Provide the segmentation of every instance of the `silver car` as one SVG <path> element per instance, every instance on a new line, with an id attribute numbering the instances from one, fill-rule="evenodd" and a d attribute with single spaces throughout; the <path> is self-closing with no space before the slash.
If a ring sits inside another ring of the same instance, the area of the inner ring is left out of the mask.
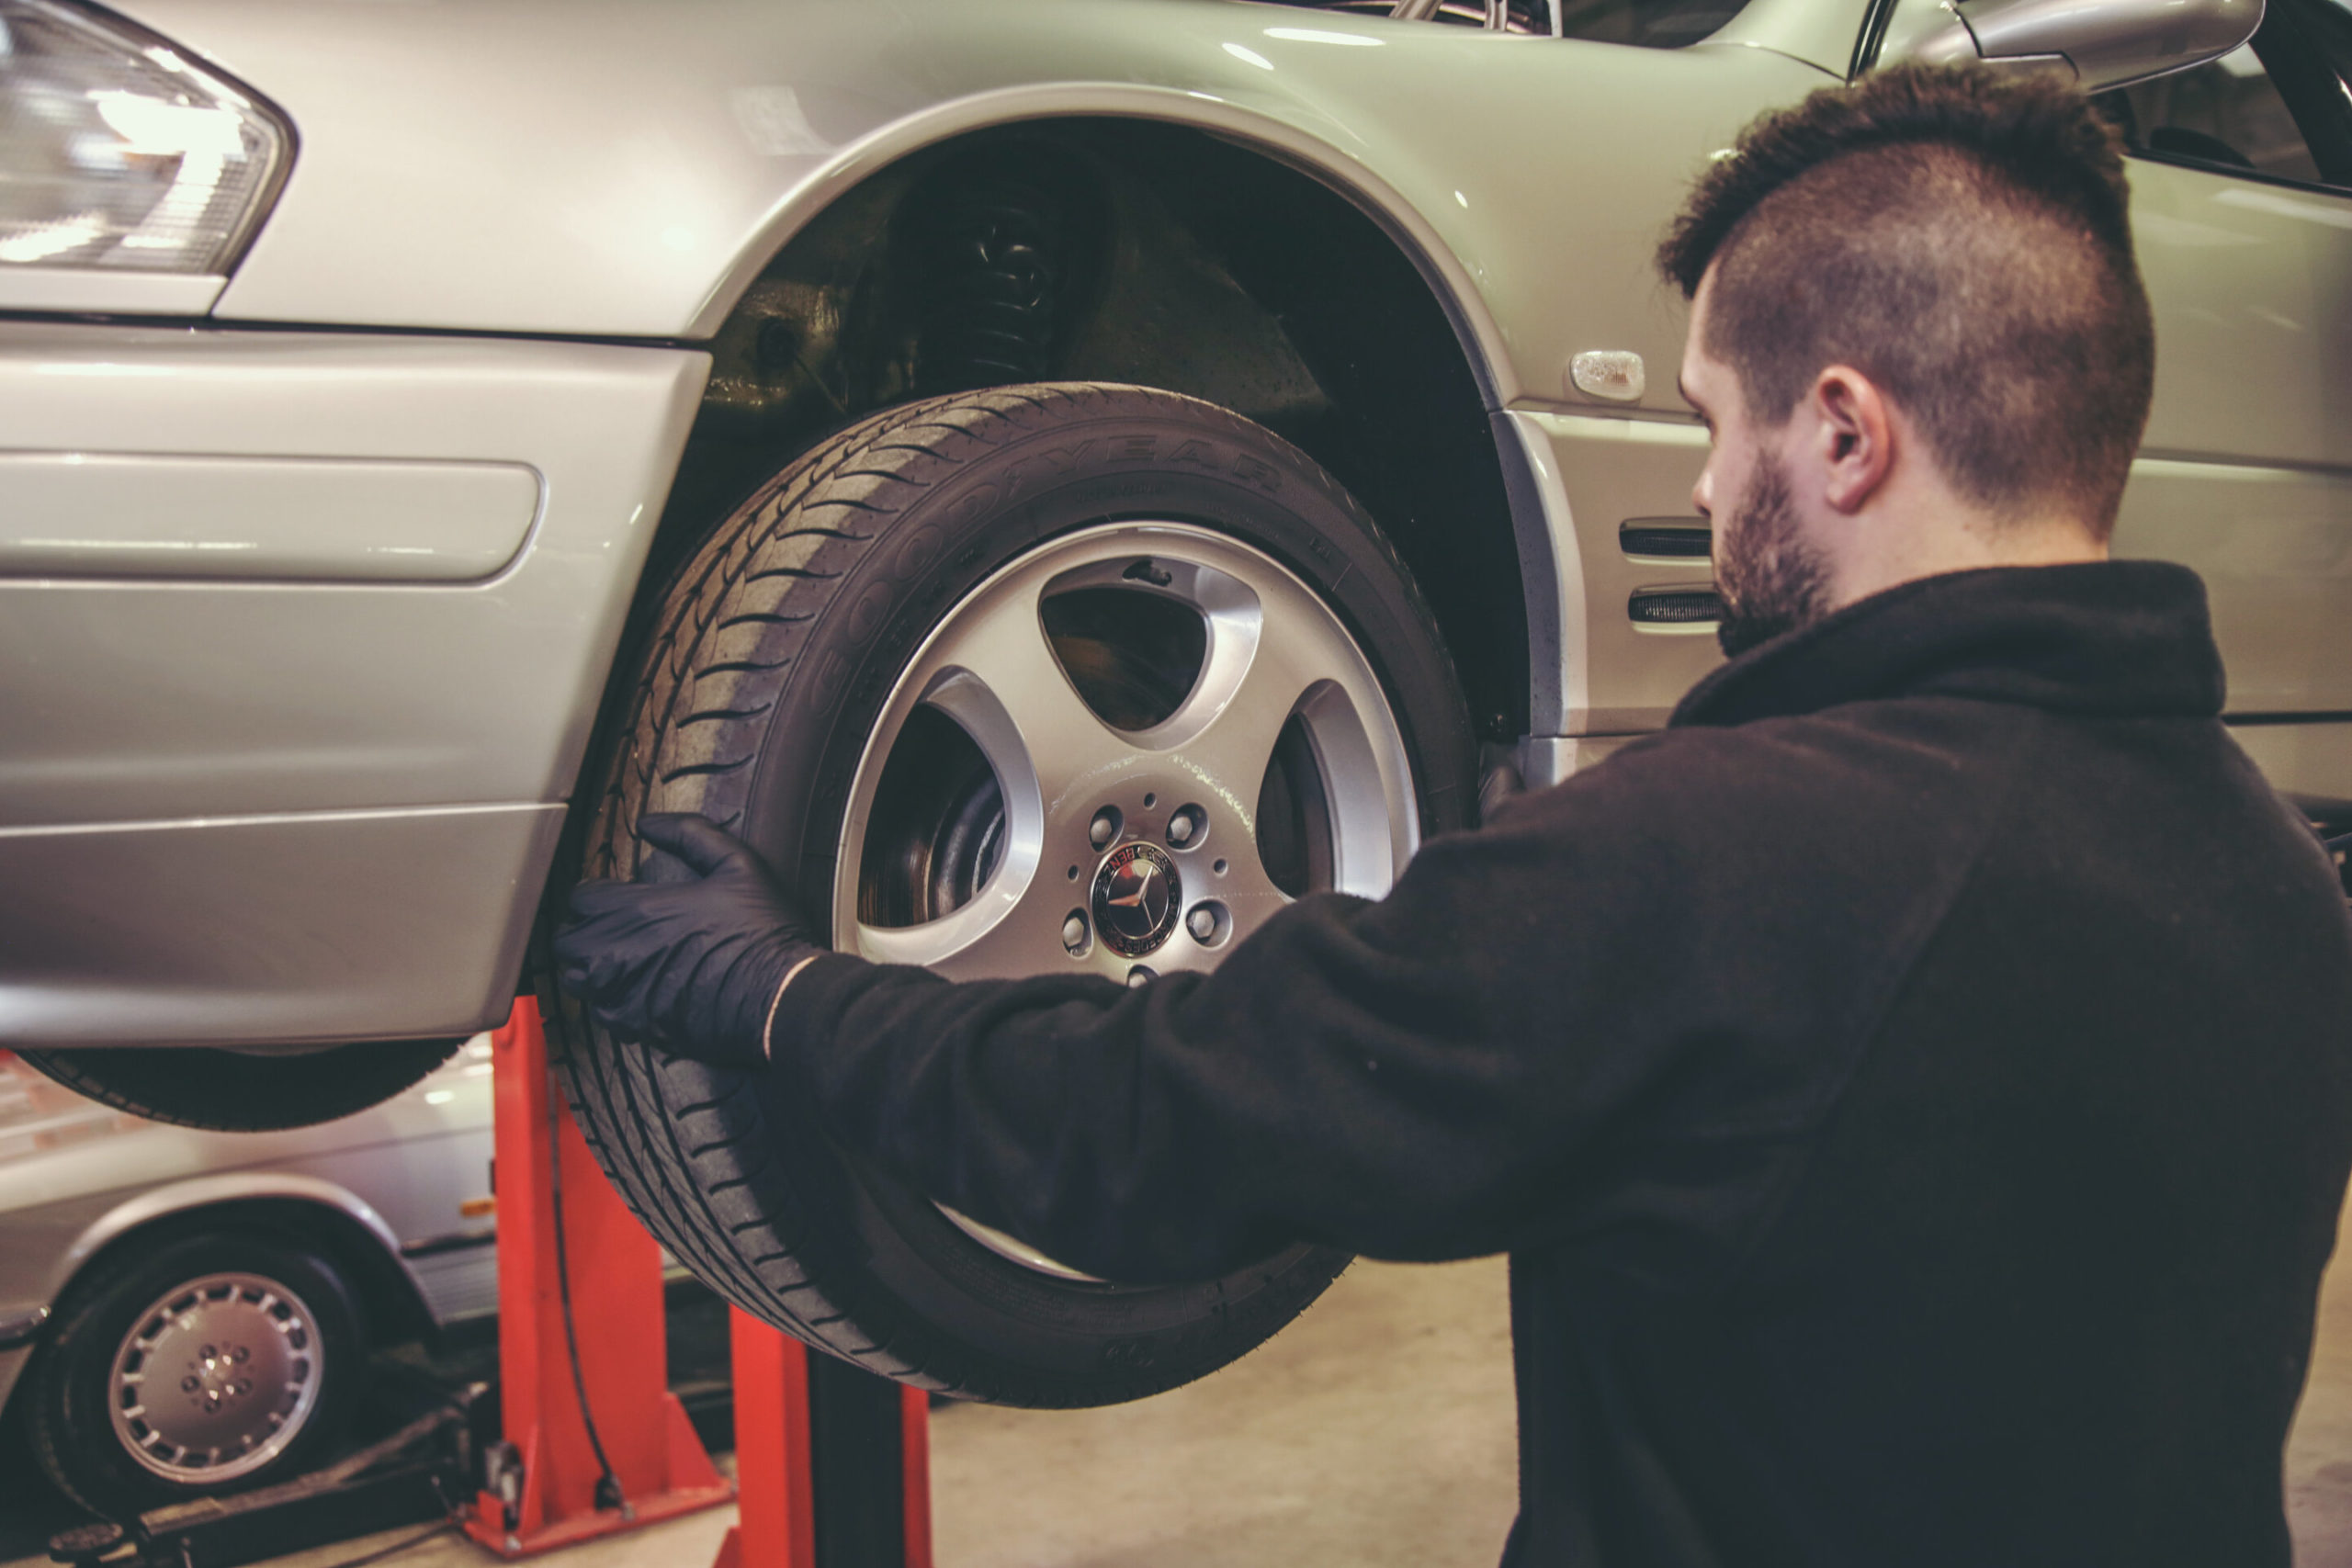
<path id="1" fill-rule="evenodd" d="M 415 1086 L 379 1106 L 324 1125 L 288 1133 L 226 1134 L 149 1122 L 78 1097 L 0 1052 L 0 1417 L 18 1424 L 49 1477 L 90 1510 L 111 1517 L 218 1486 L 259 1484 L 297 1472 L 331 1449 L 356 1404 L 368 1347 L 487 1314 L 496 1309 L 490 1046 L 478 1040 Z"/>
<path id="2" fill-rule="evenodd" d="M 1896 58 L 1991 59 L 2077 74 L 2130 140 L 2138 239 L 2162 345 L 2154 413 L 2117 546 L 2193 564 L 2211 586 L 2240 737 L 2278 784 L 2335 815 L 2352 793 L 2352 17 L 2333 0 L 1582 0 L 1263 5 L 1209 0 L 493 0 L 424 8 L 290 0 L 0 0 L 0 1042 L 112 1103 L 212 1126 L 287 1125 L 393 1094 L 545 976 L 529 955 L 542 908 L 581 874 L 665 874 L 632 831 L 645 810 L 707 810 L 756 841 L 852 951 L 969 976 L 1062 972 L 1132 983 L 1208 964 L 1284 901 L 1318 887 L 1379 894 L 1424 837 L 1467 825 L 1481 768 L 1510 760 L 1540 785 L 1654 728 L 1715 659 L 1706 525 L 1689 502 L 1707 435 L 1672 388 L 1686 319 L 1647 262 L 1691 175 L 1757 113 Z M 650 1054 L 555 1014 L 569 1085 L 607 1169 L 678 1258 L 748 1309 L 875 1371 L 978 1398 L 1078 1404 L 1152 1393 L 1229 1360 L 1300 1310 L 1340 1260 L 1299 1247 L 1222 1280 L 1145 1290 L 1093 1280 L 843 1160 L 757 1081 Z"/>

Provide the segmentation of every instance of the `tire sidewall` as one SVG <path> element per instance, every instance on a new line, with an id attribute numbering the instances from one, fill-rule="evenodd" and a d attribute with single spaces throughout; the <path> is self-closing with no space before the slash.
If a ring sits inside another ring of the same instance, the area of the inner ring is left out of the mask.
<path id="1" fill-rule="evenodd" d="M 1272 434 L 1203 403 L 1151 393 L 1149 414 L 1085 419 L 1011 443 L 910 508 L 843 580 L 810 633 L 800 679 L 772 714 L 748 785 L 743 833 L 781 866 L 794 866 L 796 889 L 809 908 L 831 908 L 842 820 L 875 727 L 904 671 L 956 605 L 997 573 L 1048 540 L 1102 525 L 1170 522 L 1211 530 L 1268 553 L 1337 612 L 1380 679 L 1411 761 L 1422 837 L 1463 826 L 1472 742 L 1450 663 L 1391 548 L 1312 462 Z M 1044 1277 L 978 1246 L 918 1197 L 865 1169 L 827 1163 L 839 1174 L 825 1202 L 852 1215 L 858 1250 L 891 1302 L 958 1316 L 977 1348 L 1073 1380 L 1130 1379 L 1149 1389 L 1235 1338 L 1270 1331 L 1344 1268 L 1344 1258 L 1319 1248 L 1295 1247 L 1224 1280 L 1148 1289 L 1091 1289 Z M 1072 1311 L 1075 1292 L 1086 1293 L 1084 1317 Z"/>
<path id="2" fill-rule="evenodd" d="M 331 1047 L 322 1051 L 260 1056 L 210 1046 L 119 1047 L 20 1052 L 18 1059 L 85 1097 L 149 1120 L 207 1130 L 235 1133 L 277 1131 L 324 1123 L 378 1105 L 413 1087 L 446 1063 L 464 1043 L 463 1038 L 391 1041 Z"/>
<path id="3" fill-rule="evenodd" d="M 1470 723 L 1441 637 L 1400 562 L 1373 524 L 1312 460 L 1261 427 L 1198 400 L 1143 389 L 1085 385 L 1006 389 L 901 407 L 852 428 L 753 493 L 679 579 L 665 631 L 649 654 L 635 733 L 661 735 L 662 713 L 718 716 L 765 704 L 741 739 L 670 751 L 637 739 L 618 756 L 594 838 L 608 856 L 628 848 L 628 810 L 701 810 L 750 840 L 812 908 L 831 909 L 842 820 L 871 735 L 905 670 L 943 621 L 971 591 L 1045 541 L 1108 523 L 1189 524 L 1243 542 L 1285 567 L 1339 615 L 1381 682 L 1411 765 L 1422 837 L 1463 826 L 1475 792 Z M 574 1099 L 620 1143 L 601 1155 L 649 1224 L 713 1283 L 821 1348 L 894 1376 L 986 1400 L 1037 1406 L 1097 1405 L 1165 1391 L 1228 1363 L 1299 1313 L 1347 1264 L 1344 1254 L 1302 1245 L 1213 1281 L 1147 1288 L 1086 1284 L 1028 1269 L 967 1235 L 918 1192 L 842 1154 L 811 1109 L 775 1075 L 746 1076 L 596 1037 L 594 1056 L 571 1070 Z M 698 1173 L 699 1196 L 677 1187 L 704 1150 L 754 1147 L 718 1185 Z M 891 466 L 876 446 L 901 452 L 904 487 L 860 493 L 842 481 Z M 777 580 L 772 588 L 706 601 L 715 572 Z M 696 687 L 710 660 L 747 684 Z M 744 640 L 743 622 L 769 623 L 776 641 Z M 762 540 L 800 541 L 798 553 L 764 555 Z M 592 873 L 630 875 L 630 865 L 591 858 Z M 733 637 L 718 653 L 697 639 Z"/>
<path id="4" fill-rule="evenodd" d="M 1165 412 L 1053 428 L 1004 447 L 908 510 L 847 573 L 809 635 L 800 673 L 772 714 L 748 781 L 742 832 L 779 867 L 792 867 L 796 889 L 811 908 L 831 908 L 841 825 L 872 728 L 905 668 L 956 605 L 989 578 L 1039 544 L 1088 527 L 1125 522 L 1180 523 L 1224 533 L 1271 555 L 1338 612 L 1381 681 L 1411 761 L 1422 838 L 1466 825 L 1473 743 L 1449 658 L 1431 636 L 1394 552 L 1304 456 L 1265 430 L 1174 394 L 1147 394 Z"/>
<path id="5" fill-rule="evenodd" d="M 85 1507 L 109 1518 L 196 1495 L 250 1489 L 297 1475 L 322 1460 L 339 1439 L 357 1396 L 365 1349 L 355 1305 L 341 1272 L 330 1262 L 304 1249 L 246 1232 L 215 1232 L 168 1244 L 150 1258 L 119 1257 L 104 1261 L 70 1290 L 30 1378 L 37 1452 L 52 1479 Z M 321 1338 L 315 1359 L 320 1388 L 303 1428 L 283 1452 L 257 1471 L 212 1485 L 177 1485 L 140 1466 L 122 1448 L 107 1407 L 114 1357 L 143 1311 L 182 1283 L 221 1272 L 247 1272 L 272 1280 L 296 1293 L 311 1314 Z"/>

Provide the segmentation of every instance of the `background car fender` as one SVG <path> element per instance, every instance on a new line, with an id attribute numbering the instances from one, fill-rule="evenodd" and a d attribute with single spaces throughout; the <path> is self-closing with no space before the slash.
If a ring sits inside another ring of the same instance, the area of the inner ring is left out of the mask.
<path id="1" fill-rule="evenodd" d="M 424 1287 L 406 1260 L 392 1227 L 372 1205 L 341 1186 L 321 1179 L 292 1172 L 252 1170 L 196 1177 L 122 1196 L 112 1192 L 58 1206 L 41 1216 L 45 1226 L 79 1226 L 74 1242 L 61 1249 L 19 1247 L 0 1258 L 0 1316 L 12 1320 L 46 1318 L 81 1269 L 111 1245 L 145 1226 L 232 1204 L 270 1201 L 300 1202 L 334 1213 L 379 1246 L 384 1261 L 398 1270 L 420 1302 Z M 0 1408 L 4 1408 L 18 1374 L 38 1342 L 38 1335 L 12 1348 L 0 1348 Z"/>

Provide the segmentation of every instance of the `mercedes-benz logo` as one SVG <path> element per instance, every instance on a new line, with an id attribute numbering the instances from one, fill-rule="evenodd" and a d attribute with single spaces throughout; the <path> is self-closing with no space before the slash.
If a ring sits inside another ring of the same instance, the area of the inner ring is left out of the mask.
<path id="1" fill-rule="evenodd" d="M 1137 841 L 1123 845 L 1103 861 L 1093 881 L 1091 901 L 1096 929 L 1101 940 L 1116 953 L 1132 959 L 1159 947 L 1175 930 L 1182 906 L 1181 879 L 1176 866 L 1170 857 L 1150 844 Z"/>

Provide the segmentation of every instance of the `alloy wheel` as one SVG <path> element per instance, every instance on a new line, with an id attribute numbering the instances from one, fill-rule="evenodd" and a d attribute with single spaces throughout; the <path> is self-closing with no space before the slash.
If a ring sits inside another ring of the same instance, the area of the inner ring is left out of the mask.
<path id="1" fill-rule="evenodd" d="M 1224 950 L 1303 893 L 1331 888 L 1374 897 L 1385 893 L 1416 846 L 1418 816 L 1405 744 L 1377 676 L 1333 609 L 1271 556 L 1193 524 L 1102 525 L 1052 540 L 1016 558 L 955 605 L 900 674 L 855 772 L 836 864 L 833 926 L 841 947 L 878 962 L 922 964 L 957 979 L 1089 972 L 1130 985 L 1216 964 Z M 1087 1278 L 1016 1240 L 949 1211 L 964 1230 L 1009 1258 L 1064 1278 Z"/>

